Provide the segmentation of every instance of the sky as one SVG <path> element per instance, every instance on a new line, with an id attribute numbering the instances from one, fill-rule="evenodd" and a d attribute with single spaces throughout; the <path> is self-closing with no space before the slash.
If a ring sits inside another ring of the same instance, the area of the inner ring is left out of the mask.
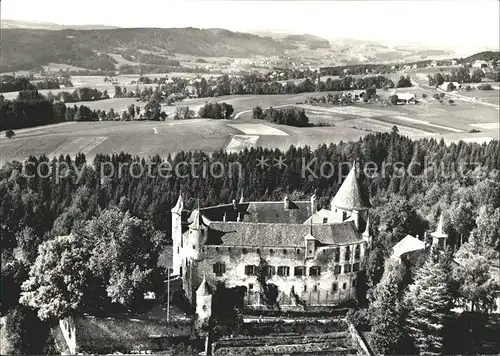
<path id="1" fill-rule="evenodd" d="M 73 25 L 97 24 L 124 27 L 175 27 L 224 28 L 235 31 L 277 30 L 300 34 L 307 33 L 329 38 L 349 38 L 399 42 L 404 41 L 435 45 L 445 45 L 455 47 L 500 46 L 499 25 L 500 0 L 435 0 L 345 1 L 251 1 L 231 0 L 221 1 L 199 0 L 142 0 L 134 1 L 100 0 L 1 0 L 1 19 L 48 22 Z"/>

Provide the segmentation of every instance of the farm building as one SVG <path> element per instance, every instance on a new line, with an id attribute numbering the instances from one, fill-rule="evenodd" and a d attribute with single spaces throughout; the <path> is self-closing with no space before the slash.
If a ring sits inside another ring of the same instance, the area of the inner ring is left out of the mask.
<path id="1" fill-rule="evenodd" d="M 472 65 L 473 68 L 487 68 L 488 66 L 488 62 L 487 62 L 483 60 L 476 60 Z"/>
<path id="2" fill-rule="evenodd" d="M 445 82 L 438 86 L 438 88 L 444 91 L 454 91 L 460 89 L 462 85 L 460 83 L 456 82 Z"/>
<path id="3" fill-rule="evenodd" d="M 398 242 L 393 248 L 393 252 L 391 257 L 401 263 L 404 260 L 408 260 L 413 263 L 414 263 L 425 249 L 425 242 L 417 238 L 410 235 L 408 235 Z"/>
<path id="4" fill-rule="evenodd" d="M 396 93 L 394 94 L 398 96 L 398 103 L 409 104 L 415 104 L 416 102 L 416 95 L 413 93 L 405 92 L 407 93 Z"/>
<path id="5" fill-rule="evenodd" d="M 181 196 L 172 211 L 173 274 L 181 276 L 187 297 L 192 301 L 196 290 L 204 278 L 209 285 L 214 287 L 222 282 L 227 288 L 243 290 L 240 303 L 248 307 L 257 307 L 264 304 L 263 297 L 267 300 L 272 299 L 283 308 L 306 304 L 320 306 L 335 305 L 354 300 L 357 276 L 361 268 L 361 262 L 370 243 L 368 212 L 371 205 L 357 179 L 357 169 L 354 165 L 338 192 L 330 203 L 330 209 L 318 210 L 316 196 L 312 196 L 310 201 L 293 201 L 285 197 L 283 201 L 265 202 L 245 202 L 242 197 L 238 203 L 195 209 L 187 217 Z"/>

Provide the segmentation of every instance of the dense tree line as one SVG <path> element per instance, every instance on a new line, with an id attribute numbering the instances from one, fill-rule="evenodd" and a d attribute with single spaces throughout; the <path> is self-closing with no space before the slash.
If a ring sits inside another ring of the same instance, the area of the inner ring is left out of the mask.
<path id="1" fill-rule="evenodd" d="M 202 118 L 221 119 L 230 119 L 234 111 L 234 109 L 232 105 L 222 102 L 223 103 L 213 102 L 206 102 L 198 111 L 198 116 Z"/>
<path id="2" fill-rule="evenodd" d="M 0 92 L 9 92 L 29 90 L 44 89 L 59 89 L 61 84 L 58 79 L 54 78 L 55 79 L 45 78 L 47 79 L 37 80 L 34 85 L 28 77 L 20 76 L 0 76 Z"/>
<path id="3" fill-rule="evenodd" d="M 65 103 L 70 103 L 82 101 L 94 101 L 108 99 L 110 98 L 108 94 L 107 90 L 101 91 L 97 89 L 88 87 L 82 87 L 76 89 L 72 92 L 63 91 L 56 94 L 54 94 L 51 92 L 47 93 L 47 98 L 50 102 L 57 101 L 61 101 Z"/>
<path id="4" fill-rule="evenodd" d="M 164 97 L 177 93 L 181 93 L 185 96 L 189 95 L 188 87 L 192 87 L 192 94 L 198 97 L 216 97 L 225 95 L 264 94 L 294 94 L 308 92 L 341 91 L 345 90 L 394 88 L 394 83 L 389 79 L 383 76 L 368 76 L 355 78 L 351 76 L 346 76 L 340 79 L 335 79 L 329 78 L 325 81 L 314 80 L 314 82 L 308 77 L 298 83 L 291 81 L 285 82 L 275 80 L 257 73 L 253 73 L 242 77 L 224 75 L 214 78 L 200 78 L 190 84 L 191 80 L 182 78 L 172 78 L 167 82 L 160 82 L 160 91 Z"/>
<path id="5" fill-rule="evenodd" d="M 279 124 L 300 127 L 305 127 L 309 126 L 309 119 L 305 113 L 305 109 L 294 108 L 290 108 L 276 109 L 272 107 L 264 110 L 259 106 L 253 107 L 253 119 L 261 120 L 265 120 L 270 122 Z"/>
<path id="6" fill-rule="evenodd" d="M 439 72 L 435 73 L 434 76 L 428 75 L 428 82 L 429 86 L 437 86 L 442 84 L 445 82 L 471 83 L 480 83 L 485 76 L 485 73 L 480 69 L 475 69 L 471 71 L 467 68 L 463 67 L 459 67 L 458 69 L 454 68 L 450 71 L 452 72 L 443 74 Z"/>

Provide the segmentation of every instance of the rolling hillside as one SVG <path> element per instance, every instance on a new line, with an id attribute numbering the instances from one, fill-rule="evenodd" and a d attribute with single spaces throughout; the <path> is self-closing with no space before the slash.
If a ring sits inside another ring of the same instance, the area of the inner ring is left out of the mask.
<path id="1" fill-rule="evenodd" d="M 119 48 L 154 51 L 163 51 L 169 54 L 182 54 L 209 57 L 246 57 L 256 55 L 270 56 L 282 55 L 285 50 L 295 48 L 292 44 L 287 43 L 270 38 L 220 29 L 200 29 L 190 28 L 171 28 L 167 29 L 153 28 L 128 28 L 97 30 L 65 30 L 55 31 L 31 29 L 2 29 L 2 71 L 29 70 L 52 62 L 80 66 L 82 61 L 96 58 L 96 52 L 105 53 L 113 53 Z"/>

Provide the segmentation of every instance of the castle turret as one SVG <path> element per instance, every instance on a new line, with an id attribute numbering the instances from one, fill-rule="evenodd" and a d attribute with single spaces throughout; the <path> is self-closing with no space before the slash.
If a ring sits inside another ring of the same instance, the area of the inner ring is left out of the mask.
<path id="1" fill-rule="evenodd" d="M 442 250 L 446 249 L 448 236 L 446 233 L 445 234 L 443 229 L 444 225 L 444 218 L 442 213 L 439 220 L 438 225 L 435 232 L 431 233 L 432 239 L 432 245 Z"/>
<path id="2" fill-rule="evenodd" d="M 182 212 L 184 208 L 183 201 L 182 193 L 180 193 L 176 204 L 171 210 L 171 220 L 172 227 L 171 232 L 173 248 L 173 260 L 172 265 L 173 271 L 173 275 L 179 275 L 182 263 L 182 255 L 181 251 L 182 247 Z"/>
<path id="3" fill-rule="evenodd" d="M 187 244 L 190 246 L 186 246 L 188 252 L 187 255 L 195 259 L 199 259 L 202 246 L 206 241 L 208 226 L 208 220 L 203 216 L 197 207 L 192 213 L 188 221 L 191 224 L 189 224 Z"/>
<path id="4" fill-rule="evenodd" d="M 358 173 L 357 166 L 355 161 L 350 171 L 330 204 L 331 211 L 337 221 L 344 221 L 350 218 L 353 220 L 358 230 L 359 230 L 363 227 L 361 219 L 367 220 L 368 211 L 371 206 L 368 196 L 361 186 L 358 180 Z"/>
<path id="5" fill-rule="evenodd" d="M 205 275 L 200 285 L 196 291 L 196 313 L 198 321 L 198 325 L 200 326 L 204 324 L 208 323 L 212 313 L 212 291 L 210 285 L 207 283 Z"/>

